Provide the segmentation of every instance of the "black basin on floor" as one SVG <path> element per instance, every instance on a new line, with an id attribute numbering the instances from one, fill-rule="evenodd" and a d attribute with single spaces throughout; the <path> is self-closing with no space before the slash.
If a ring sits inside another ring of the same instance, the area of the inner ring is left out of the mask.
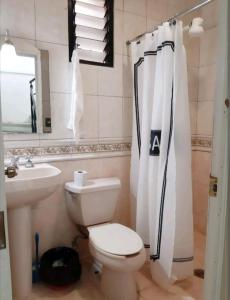
<path id="1" fill-rule="evenodd" d="M 50 285 L 58 286 L 62 286 L 69 285 L 79 280 L 81 275 L 81 266 L 78 253 L 74 250 L 70 248 L 66 247 L 60 247 L 56 248 L 53 248 L 44 253 L 41 258 L 40 263 L 40 279 L 44 282 Z"/>

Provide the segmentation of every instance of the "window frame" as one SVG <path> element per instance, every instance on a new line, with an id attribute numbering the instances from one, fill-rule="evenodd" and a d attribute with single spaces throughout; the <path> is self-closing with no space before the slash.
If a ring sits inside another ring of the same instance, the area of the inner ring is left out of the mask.
<path id="1" fill-rule="evenodd" d="M 109 61 L 103 63 L 101 62 L 86 60 L 80 59 L 80 63 L 83 64 L 94 65 L 99 66 L 110 67 L 114 67 L 114 0 L 106 0 L 105 2 L 107 6 L 107 14 L 109 14 L 109 20 L 107 24 L 108 27 L 107 32 L 110 32 L 112 36 L 111 35 L 111 40 L 109 44 L 106 45 L 109 46 L 109 52 L 111 57 Z M 71 62 L 72 58 L 73 51 L 76 49 L 76 38 L 77 40 L 76 32 L 76 28 L 77 26 L 75 22 L 76 13 L 75 8 L 76 0 L 68 0 L 68 25 L 69 47 L 69 62 Z"/>

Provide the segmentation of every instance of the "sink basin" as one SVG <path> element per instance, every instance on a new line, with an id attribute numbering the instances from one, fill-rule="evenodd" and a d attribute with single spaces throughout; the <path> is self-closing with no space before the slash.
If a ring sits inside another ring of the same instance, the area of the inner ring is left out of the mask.
<path id="1" fill-rule="evenodd" d="M 61 171 L 55 167 L 48 164 L 37 164 L 32 168 L 26 168 L 21 165 L 17 171 L 18 175 L 13 178 L 5 178 L 5 185 L 7 205 L 8 217 L 9 240 L 11 271 L 13 294 L 14 298 L 21 299 L 29 298 L 32 290 L 32 239 L 32 212 L 31 207 L 39 201 L 45 199 L 55 192 L 60 183 L 60 177 Z"/>
<path id="2" fill-rule="evenodd" d="M 29 205 L 32 206 L 37 202 L 46 198 L 52 194 L 57 188 L 60 182 L 60 177 L 61 171 L 55 167 L 48 164 L 37 164 L 32 168 L 26 168 L 23 166 L 19 166 L 19 169 L 17 171 L 18 175 L 13 178 L 9 178 L 5 177 L 5 186 L 7 202 L 7 208 L 10 209 L 21 207 Z"/>

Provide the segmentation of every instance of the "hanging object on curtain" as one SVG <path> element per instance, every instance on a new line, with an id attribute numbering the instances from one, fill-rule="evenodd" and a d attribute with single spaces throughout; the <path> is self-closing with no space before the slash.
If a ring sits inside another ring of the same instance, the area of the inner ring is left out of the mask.
<path id="1" fill-rule="evenodd" d="M 132 53 L 134 88 L 134 110 L 133 133 L 131 168 L 131 193 L 136 202 L 136 228 L 150 252 L 151 272 L 154 280 L 161 285 L 166 286 L 177 280 L 183 279 L 193 274 L 193 235 L 191 157 L 191 139 L 189 115 L 187 72 L 186 54 L 183 44 L 183 30 L 182 23 L 177 21 L 174 26 L 166 22 L 151 34 L 146 34 L 145 38 L 139 43 L 132 43 Z"/>

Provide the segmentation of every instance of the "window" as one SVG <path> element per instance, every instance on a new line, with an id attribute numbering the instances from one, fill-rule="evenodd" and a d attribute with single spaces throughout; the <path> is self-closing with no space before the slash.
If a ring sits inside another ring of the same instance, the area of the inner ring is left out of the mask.
<path id="1" fill-rule="evenodd" d="M 78 49 L 79 58 L 81 63 L 93 64 L 113 67 L 113 22 L 114 18 L 113 13 L 113 0 L 69 0 L 68 8 L 69 12 L 69 50 L 70 62 L 74 48 Z"/>

